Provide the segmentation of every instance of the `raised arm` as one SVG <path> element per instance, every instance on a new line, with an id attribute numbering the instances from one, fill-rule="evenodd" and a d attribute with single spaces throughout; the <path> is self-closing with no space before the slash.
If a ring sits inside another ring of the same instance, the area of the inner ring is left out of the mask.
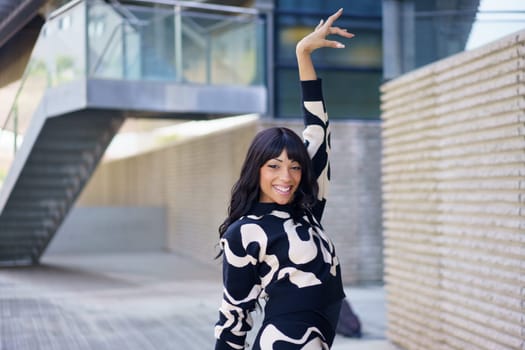
<path id="1" fill-rule="evenodd" d="M 330 149 L 330 133 L 328 119 L 322 93 L 321 80 L 317 76 L 311 57 L 312 52 L 322 47 L 337 48 L 344 48 L 343 44 L 337 41 L 327 40 L 326 37 L 331 34 L 338 35 L 351 39 L 354 35 L 341 28 L 332 25 L 342 14 L 342 8 L 328 18 L 325 23 L 322 19 L 314 31 L 299 41 L 296 47 L 296 53 L 302 90 L 303 112 L 305 127 L 302 135 L 309 154 L 312 160 L 315 177 L 319 186 L 318 201 L 313 209 L 313 213 L 318 221 L 320 221 L 324 210 L 330 175 L 329 153 Z"/>
<path id="2" fill-rule="evenodd" d="M 333 23 L 342 15 L 343 9 L 340 9 L 328 18 L 325 23 L 322 19 L 313 32 L 301 39 L 296 46 L 296 53 L 299 71 L 299 77 L 301 81 L 310 80 L 316 80 L 317 76 L 315 70 L 311 57 L 311 53 L 316 50 L 323 47 L 336 48 L 342 48 L 346 47 L 340 42 L 326 39 L 327 35 L 338 35 L 347 38 L 351 38 L 355 35 L 346 31 L 348 30 L 333 26 Z"/>

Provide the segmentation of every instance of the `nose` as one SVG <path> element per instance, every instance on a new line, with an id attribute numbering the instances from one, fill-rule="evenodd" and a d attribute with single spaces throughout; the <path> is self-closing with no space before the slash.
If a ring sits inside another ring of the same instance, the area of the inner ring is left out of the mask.
<path id="1" fill-rule="evenodd" d="M 284 181 L 289 182 L 291 178 L 290 170 L 286 167 L 282 167 L 282 171 L 280 173 L 280 179 Z"/>

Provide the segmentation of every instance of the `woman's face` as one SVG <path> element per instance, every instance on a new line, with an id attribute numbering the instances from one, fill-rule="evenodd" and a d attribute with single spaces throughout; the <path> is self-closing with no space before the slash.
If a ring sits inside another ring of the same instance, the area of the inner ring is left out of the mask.
<path id="1" fill-rule="evenodd" d="M 268 160 L 260 169 L 260 192 L 259 201 L 265 203 L 271 203 L 286 204 L 291 202 L 294 194 L 298 187 L 301 181 L 302 171 L 300 164 L 296 161 L 289 159 L 285 148 L 280 155 L 275 158 Z"/>

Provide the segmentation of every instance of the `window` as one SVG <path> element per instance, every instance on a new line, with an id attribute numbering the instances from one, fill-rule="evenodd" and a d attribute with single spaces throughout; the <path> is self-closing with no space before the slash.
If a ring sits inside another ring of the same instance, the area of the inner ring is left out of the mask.
<path id="1" fill-rule="evenodd" d="M 274 40 L 275 44 L 275 117 L 296 118 L 301 116 L 295 48 L 297 41 L 315 28 L 321 18 L 325 19 L 340 7 L 345 7 L 343 17 L 338 20 L 338 26 L 343 27 L 356 34 L 356 39 L 348 41 L 349 45 L 343 50 L 321 50 L 313 53 L 319 77 L 331 81 L 323 87 L 331 118 L 370 119 L 378 119 L 380 114 L 379 107 L 379 87 L 382 81 L 382 38 L 381 1 L 343 1 L 333 2 L 297 0 L 277 1 L 275 16 L 276 27 Z"/>

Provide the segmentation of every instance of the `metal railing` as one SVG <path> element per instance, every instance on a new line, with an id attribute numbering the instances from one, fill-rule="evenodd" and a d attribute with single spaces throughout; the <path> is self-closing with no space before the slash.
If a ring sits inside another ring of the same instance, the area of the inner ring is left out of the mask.
<path id="1" fill-rule="evenodd" d="M 69 3 L 51 14 L 42 29 L 10 110 L 5 118 L 0 117 L 0 185 L 23 138 L 30 121 L 48 89 L 80 79 L 152 80 L 188 84 L 252 86 L 264 84 L 264 54 L 263 50 L 264 22 L 256 9 L 181 1 L 158 1 L 136 0 L 133 5 L 109 4 L 101 0 L 77 0 Z M 6 162 L 4 154 L 9 158 Z"/>

